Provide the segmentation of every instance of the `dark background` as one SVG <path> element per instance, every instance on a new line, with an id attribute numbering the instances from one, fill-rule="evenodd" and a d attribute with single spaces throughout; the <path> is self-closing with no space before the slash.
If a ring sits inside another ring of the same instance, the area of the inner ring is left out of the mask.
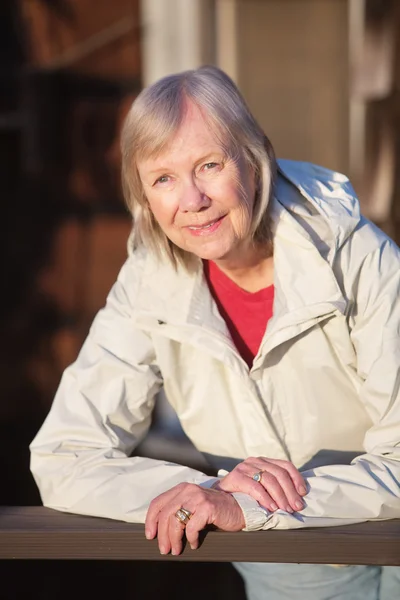
<path id="1" fill-rule="evenodd" d="M 39 505 L 40 497 L 29 471 L 29 444 L 46 416 L 62 371 L 74 358 L 84 338 L 93 315 L 101 305 L 125 256 L 126 239 L 131 223 L 120 194 L 118 136 L 121 119 L 140 87 L 140 29 L 138 23 L 138 2 L 84 2 L 2 0 L 0 4 L 0 153 L 2 200 L 1 238 L 3 263 L 1 309 L 0 379 L 2 383 L 0 410 L 0 505 Z M 76 561 L 2 561 L 0 565 L 0 600 L 18 600 L 29 597 L 33 600 L 83 598 L 180 598 L 221 597 L 240 598 L 241 581 L 230 565 Z M 58 64 L 56 58 L 61 42 L 70 36 L 76 46 L 128 14 L 133 21 L 130 30 L 85 61 L 72 56 L 70 67 Z"/>

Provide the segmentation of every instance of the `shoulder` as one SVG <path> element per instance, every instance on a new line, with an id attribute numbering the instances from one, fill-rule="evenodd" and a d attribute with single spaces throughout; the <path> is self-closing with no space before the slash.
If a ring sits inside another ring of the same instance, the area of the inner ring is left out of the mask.
<path id="1" fill-rule="evenodd" d="M 107 298 L 106 308 L 119 307 L 124 313 L 129 314 L 136 310 L 142 303 L 146 304 L 151 298 L 162 296 L 162 288 L 157 284 L 158 280 L 158 273 L 163 267 L 161 261 L 157 261 L 145 247 L 141 246 L 137 248 L 129 248 L 127 257 L 118 274 L 117 278 L 110 291 Z M 151 294 L 149 291 L 151 287 Z"/>
<path id="2" fill-rule="evenodd" d="M 361 216 L 359 223 L 347 240 L 345 246 L 348 252 L 365 257 L 371 254 L 384 251 L 393 257 L 399 259 L 399 248 L 395 242 L 384 232 L 376 225 L 363 216 Z"/>
<path id="3" fill-rule="evenodd" d="M 276 189 L 276 193 L 279 200 L 293 215 L 310 229 L 313 239 L 320 237 L 330 248 L 333 253 L 344 243 L 357 226 L 360 220 L 360 209 L 358 199 L 348 178 L 342 174 L 314 164 L 296 161 L 278 160 L 279 169 Z"/>
<path id="4" fill-rule="evenodd" d="M 326 245 L 325 256 L 344 287 L 354 289 L 354 283 L 360 279 L 361 274 L 369 273 L 375 279 L 375 284 L 380 284 L 393 273 L 400 273 L 399 264 L 400 259 L 399 248 L 385 233 L 361 214 L 358 199 L 349 180 L 345 175 L 311 163 L 284 160 L 279 162 L 279 172 L 290 186 L 281 183 L 278 176 L 278 198 L 307 231 L 317 247 Z"/>
<path id="5" fill-rule="evenodd" d="M 361 270 L 368 270 L 371 277 L 376 277 L 383 280 L 387 275 L 392 273 L 400 276 L 400 250 L 396 243 L 385 233 L 381 229 L 364 217 L 361 217 L 360 222 L 346 242 L 342 250 L 343 256 L 347 256 L 348 263 Z"/>
<path id="6" fill-rule="evenodd" d="M 389 304 L 393 305 L 398 302 L 400 289 L 400 251 L 396 243 L 392 240 L 381 230 L 367 219 L 362 217 L 359 224 L 337 253 L 333 268 L 338 281 L 342 286 L 346 296 L 357 305 L 359 313 L 364 313 L 368 306 L 373 306 L 384 297 Z"/>
<path id="7" fill-rule="evenodd" d="M 307 213 L 313 217 L 318 229 L 318 220 L 324 220 L 334 235 L 336 249 L 344 248 L 353 250 L 363 256 L 385 245 L 395 255 L 398 251 L 398 246 L 380 229 L 361 214 L 358 198 L 347 176 L 343 174 L 321 166 L 310 163 L 290 160 L 278 160 L 279 170 L 286 180 L 297 190 L 297 194 L 290 196 L 283 185 L 285 199 L 278 198 L 292 213 L 303 216 Z M 281 186 L 278 178 L 278 192 Z"/>
<path id="8" fill-rule="evenodd" d="M 130 252 L 120 270 L 107 298 L 108 305 L 113 299 L 118 300 L 123 303 L 129 304 L 138 295 L 147 261 L 146 252 L 142 249 L 138 249 Z"/>
<path id="9" fill-rule="evenodd" d="M 124 305 L 127 310 L 131 312 L 143 311 L 147 313 L 164 313 L 167 305 L 176 305 L 176 297 L 182 298 L 191 294 L 198 275 L 198 270 L 189 271 L 180 265 L 174 266 L 168 258 L 159 258 L 142 246 L 130 250 L 128 257 L 120 272 L 107 300 L 107 304 L 117 302 Z"/>
<path id="10" fill-rule="evenodd" d="M 129 250 L 127 258 L 120 271 L 117 278 L 117 282 L 119 282 L 126 287 L 136 289 L 142 280 L 148 261 L 152 259 L 144 247 L 140 247 L 138 248 Z"/>

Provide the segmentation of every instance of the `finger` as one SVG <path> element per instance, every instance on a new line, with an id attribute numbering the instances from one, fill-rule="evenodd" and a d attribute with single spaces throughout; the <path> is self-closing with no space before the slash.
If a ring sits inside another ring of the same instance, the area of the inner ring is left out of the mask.
<path id="1" fill-rule="evenodd" d="M 219 489 L 228 492 L 242 492 L 247 494 L 254 498 L 261 506 L 272 512 L 276 511 L 278 507 L 274 500 L 265 488 L 254 480 L 248 474 L 240 473 L 238 470 L 236 473 L 232 472 L 229 477 L 229 479 L 222 479 L 219 484 Z"/>
<path id="2" fill-rule="evenodd" d="M 307 486 L 306 481 L 294 464 L 286 460 L 263 457 L 248 457 L 234 469 L 242 469 L 243 472 L 247 472 L 249 466 L 253 467 L 256 465 L 260 469 L 265 469 L 265 465 L 274 464 L 288 471 L 295 485 L 299 492 L 301 487 L 303 495 L 307 493 Z"/>
<path id="3" fill-rule="evenodd" d="M 298 511 L 305 507 L 302 498 L 299 494 L 291 477 L 288 471 L 279 465 L 269 462 L 265 462 L 265 470 L 261 470 L 261 479 L 259 482 L 268 492 L 278 506 L 280 508 L 288 512 Z"/>
<path id="4" fill-rule="evenodd" d="M 145 522 L 145 534 L 147 539 L 153 539 L 157 535 L 159 515 L 166 505 L 173 502 L 174 498 L 179 494 L 181 490 L 179 485 L 161 494 L 152 500 L 149 506 L 146 517 Z"/>
<path id="5" fill-rule="evenodd" d="M 169 528 L 171 515 L 175 512 L 169 508 L 166 508 L 159 513 L 158 524 L 157 538 L 160 554 L 165 555 L 171 551 L 170 530 Z"/>
<path id="6" fill-rule="evenodd" d="M 197 510 L 193 515 L 188 524 L 186 525 L 185 532 L 187 540 L 192 550 L 198 549 L 199 544 L 199 535 L 200 531 L 204 529 L 208 524 L 208 519 L 206 513 L 202 510 Z"/>
<path id="7" fill-rule="evenodd" d="M 227 491 L 241 491 L 249 494 L 267 509 L 273 512 L 280 508 L 288 512 L 305 508 L 302 499 L 298 494 L 288 472 L 280 466 L 270 461 L 261 457 L 262 458 L 249 458 L 236 468 L 230 475 L 226 477 L 226 483 L 222 479 L 218 488 Z M 253 475 L 258 472 L 262 474 L 261 482 L 257 482 L 253 480 Z"/>
<path id="8" fill-rule="evenodd" d="M 147 539 L 153 539 L 157 534 L 157 530 L 159 517 L 159 513 L 168 502 L 170 498 L 172 489 L 162 494 L 153 499 L 150 504 L 146 515 L 145 524 L 145 534 Z"/>
<path id="9" fill-rule="evenodd" d="M 295 510 L 298 510 L 297 507 L 293 507 L 291 501 L 296 502 L 301 502 L 300 497 L 297 493 L 290 478 L 284 470 L 283 473 L 277 473 L 280 477 L 279 481 L 276 474 L 267 471 L 263 471 L 259 485 L 264 487 L 268 492 L 275 503 L 279 508 L 291 513 Z M 297 499 L 293 500 L 293 495 L 294 493 Z M 302 502 L 300 507 L 303 507 Z"/>
<path id="10" fill-rule="evenodd" d="M 159 509 L 155 499 L 151 502 L 146 516 L 145 523 L 145 535 L 147 539 L 154 539 L 157 534 L 158 524 Z"/>
<path id="11" fill-rule="evenodd" d="M 177 556 L 182 552 L 183 542 L 183 538 L 185 530 L 185 525 L 176 518 L 175 513 L 169 517 L 169 532 L 168 530 L 169 537 L 169 542 L 171 549 L 171 554 Z"/>
<path id="12" fill-rule="evenodd" d="M 295 486 L 298 493 L 302 496 L 307 495 L 307 486 L 306 481 L 302 475 L 298 470 L 292 463 L 288 461 L 284 461 L 276 459 L 268 459 L 268 462 L 278 465 L 285 469 L 289 474 Z"/>

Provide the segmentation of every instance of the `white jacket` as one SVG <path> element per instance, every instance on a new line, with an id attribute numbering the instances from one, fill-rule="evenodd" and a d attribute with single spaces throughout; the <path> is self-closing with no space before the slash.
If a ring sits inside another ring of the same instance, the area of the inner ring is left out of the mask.
<path id="1" fill-rule="evenodd" d="M 394 243 L 359 214 L 358 202 L 346 177 L 311 164 L 282 161 L 272 208 L 274 229 L 275 307 L 251 371 L 239 355 L 206 285 L 201 266 L 195 275 L 156 262 L 144 249 L 131 253 L 109 295 L 105 308 L 98 313 L 76 362 L 66 370 L 47 419 L 32 444 L 32 470 L 46 506 L 65 511 L 143 523 L 150 500 L 183 480 L 207 486 L 216 480 L 185 466 L 129 455 L 148 430 L 156 395 L 162 385 L 187 435 L 200 451 L 212 456 L 220 468 L 251 455 L 287 459 L 303 470 L 309 487 L 304 510 L 290 515 L 281 509 L 271 515 L 246 494 L 235 494 L 244 512 L 247 529 L 291 528 L 335 525 L 400 516 L 400 252 Z"/>

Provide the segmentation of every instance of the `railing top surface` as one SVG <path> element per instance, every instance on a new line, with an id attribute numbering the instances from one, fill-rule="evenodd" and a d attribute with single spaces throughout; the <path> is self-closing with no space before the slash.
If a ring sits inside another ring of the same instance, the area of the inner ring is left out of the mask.
<path id="1" fill-rule="evenodd" d="M 400 520 L 371 522 L 341 527 L 306 529 L 283 531 L 270 531 L 230 533 L 219 531 L 204 531 L 200 548 L 194 552 L 187 545 L 180 557 L 160 556 L 156 540 L 149 541 L 144 538 L 144 525 L 67 514 L 40 507 L 0 507 L 0 559 L 60 559 L 123 560 L 171 560 L 221 562 L 239 561 L 336 564 L 357 564 L 400 565 Z"/>

